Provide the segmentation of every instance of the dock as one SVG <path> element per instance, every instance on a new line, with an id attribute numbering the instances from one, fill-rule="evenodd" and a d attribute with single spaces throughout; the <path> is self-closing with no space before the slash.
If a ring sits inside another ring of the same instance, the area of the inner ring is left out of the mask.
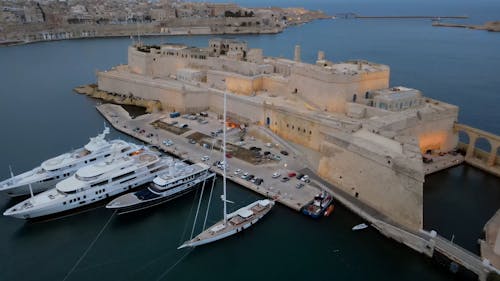
<path id="1" fill-rule="evenodd" d="M 192 144 L 187 140 L 195 134 L 200 132 L 210 134 L 202 130 L 214 131 L 221 126 L 220 121 L 213 118 L 209 124 L 199 124 L 195 121 L 176 118 L 183 122 L 189 123 L 192 130 L 176 134 L 152 125 L 157 120 L 168 118 L 164 113 L 154 113 L 142 115 L 134 119 L 121 106 L 112 104 L 102 104 L 96 108 L 114 128 L 143 142 L 157 147 L 163 151 L 192 163 L 202 161 L 201 156 L 208 156 L 210 165 L 215 161 L 223 160 L 221 152 L 205 148 L 200 143 Z M 291 171 L 296 171 L 300 166 L 294 164 L 294 156 L 292 152 L 287 156 L 280 154 L 281 146 L 268 148 L 260 140 L 247 141 L 247 146 L 256 146 L 261 147 L 280 155 L 281 160 L 271 163 L 253 165 L 234 156 L 227 159 L 228 165 L 227 179 L 237 184 L 278 202 L 296 211 L 300 211 L 302 207 L 310 203 L 321 190 L 315 184 L 306 184 L 300 189 L 295 187 L 300 181 L 291 176 L 287 182 L 280 182 Z M 243 171 L 265 180 L 260 186 L 241 178 Z M 222 170 L 213 165 L 210 170 L 222 176 Z M 162 142 L 168 138 L 175 144 L 168 146 Z M 273 172 L 278 172 L 282 175 L 276 179 L 272 177 Z M 237 175 L 233 174 L 236 169 L 241 169 L 241 173 Z M 141 130 L 133 130 L 138 127 Z"/>

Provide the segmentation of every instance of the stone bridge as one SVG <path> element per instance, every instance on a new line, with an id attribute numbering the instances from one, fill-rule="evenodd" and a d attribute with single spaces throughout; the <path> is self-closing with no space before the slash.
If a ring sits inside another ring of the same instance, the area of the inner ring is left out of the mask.
<path id="1" fill-rule="evenodd" d="M 500 136 L 475 128 L 463 124 L 455 123 L 454 130 L 457 133 L 462 132 L 466 134 L 469 140 L 468 144 L 463 144 L 464 148 L 466 149 L 465 162 L 471 165 L 500 177 Z M 477 140 L 484 139 L 489 144 L 490 150 L 486 151 L 477 147 L 476 146 Z"/>

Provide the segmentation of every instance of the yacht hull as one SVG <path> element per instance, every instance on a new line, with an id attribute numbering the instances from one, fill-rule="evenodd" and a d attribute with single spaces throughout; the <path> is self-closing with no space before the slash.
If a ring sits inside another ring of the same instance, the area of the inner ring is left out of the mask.
<path id="1" fill-rule="evenodd" d="M 224 225 L 224 221 L 220 221 L 191 240 L 185 242 L 185 243 L 178 247 L 178 249 L 189 247 L 195 247 L 210 243 L 226 238 L 242 231 L 248 228 L 256 223 L 261 219 L 271 210 L 274 205 L 274 201 L 264 200 L 259 200 L 229 215 L 228 216 L 228 220 Z M 236 224 L 232 224 L 232 219 L 242 210 L 249 210 L 257 204 L 265 201 L 266 206 L 258 211 L 254 211 L 254 216 L 247 219 L 244 222 Z"/>

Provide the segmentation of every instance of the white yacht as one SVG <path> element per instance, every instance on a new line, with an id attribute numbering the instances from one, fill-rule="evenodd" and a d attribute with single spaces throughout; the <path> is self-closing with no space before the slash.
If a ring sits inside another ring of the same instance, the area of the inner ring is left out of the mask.
<path id="1" fill-rule="evenodd" d="M 23 201 L 5 211 L 3 215 L 26 219 L 44 216 L 70 210 L 79 207 L 91 204 L 126 191 L 151 181 L 159 174 L 164 173 L 168 166 L 168 162 L 157 154 L 145 148 L 141 148 L 126 155 L 119 155 L 118 151 L 114 151 L 111 156 L 104 161 L 94 163 L 79 169 L 70 177 L 57 183 L 55 187 Z"/>
<path id="2" fill-rule="evenodd" d="M 111 155 L 111 147 L 114 146 L 124 155 L 139 148 L 137 145 L 121 140 L 114 140 L 108 141 L 104 138 L 109 132 L 109 128 L 106 127 L 103 132 L 95 137 L 91 138 L 89 142 L 83 147 L 72 152 L 63 154 L 44 161 L 40 166 L 31 170 L 15 176 L 11 173 L 11 178 L 5 180 L 0 182 L 0 192 L 13 197 L 18 196 L 41 192 L 51 187 L 56 183 L 72 175 L 78 169 L 95 161 L 103 159 Z"/>
<path id="3" fill-rule="evenodd" d="M 203 163 L 198 163 L 190 165 L 180 160 L 172 160 L 169 166 L 168 172 L 157 176 L 149 186 L 140 190 L 124 194 L 107 204 L 105 208 L 117 210 L 121 214 L 137 211 L 161 204 L 183 195 L 195 189 L 198 184 L 203 182 L 212 177 L 215 179 L 215 174 L 209 171 L 209 166 Z"/>

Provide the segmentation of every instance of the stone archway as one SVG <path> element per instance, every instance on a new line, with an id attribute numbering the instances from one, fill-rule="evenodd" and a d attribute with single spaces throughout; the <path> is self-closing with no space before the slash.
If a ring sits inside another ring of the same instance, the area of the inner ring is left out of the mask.
<path id="1" fill-rule="evenodd" d="M 488 159 L 488 155 L 492 152 L 492 146 L 489 140 L 483 136 L 479 136 L 473 144 L 468 144 L 473 146 L 474 150 L 474 154 L 473 155 L 474 157 L 485 161 Z"/>

